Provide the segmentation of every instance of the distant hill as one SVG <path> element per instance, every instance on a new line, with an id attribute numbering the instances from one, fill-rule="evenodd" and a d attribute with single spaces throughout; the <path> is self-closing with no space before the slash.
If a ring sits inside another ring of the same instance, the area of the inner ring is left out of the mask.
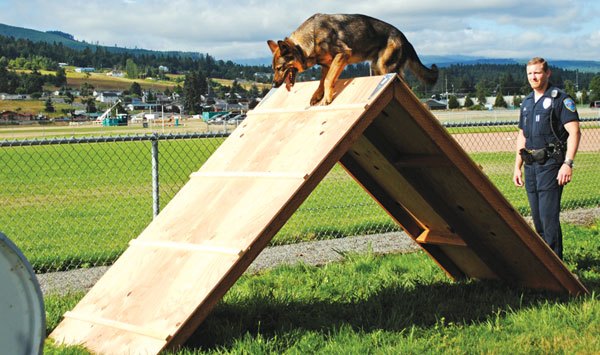
<path id="1" fill-rule="evenodd" d="M 156 51 L 144 49 L 134 49 L 112 46 L 102 46 L 74 40 L 72 35 L 56 30 L 49 31 L 45 32 L 2 24 L 0 24 L 0 35 L 8 37 L 13 37 L 17 39 L 27 39 L 34 42 L 61 43 L 70 48 L 77 50 L 82 50 L 86 48 L 94 49 L 97 47 L 101 47 L 111 53 L 121 53 L 126 52 L 135 55 L 141 55 L 143 54 L 161 56 L 172 56 L 198 58 L 200 54 L 192 52 L 170 51 Z M 421 60 L 428 66 L 435 63 L 439 68 L 448 67 L 452 65 L 500 64 L 520 64 L 524 65 L 528 59 L 502 58 L 490 58 L 460 55 L 422 55 Z M 551 65 L 564 69 L 571 70 L 578 70 L 582 72 L 600 73 L 600 61 L 558 60 L 553 60 L 547 57 Z M 246 66 L 270 66 L 272 61 L 272 57 L 261 57 L 263 58 L 240 59 L 230 59 L 235 63 Z"/>
<path id="2" fill-rule="evenodd" d="M 0 24 L 0 36 L 11 37 L 18 39 L 25 39 L 34 42 L 61 43 L 65 46 L 77 50 L 83 50 L 86 48 L 94 49 L 100 47 L 111 53 L 129 53 L 136 55 L 150 54 L 160 56 L 179 56 L 197 58 L 200 54 L 191 52 L 167 51 L 156 51 L 144 49 L 134 49 L 112 46 L 105 46 L 97 45 L 72 39 L 74 37 L 61 31 L 49 31 L 45 32 L 2 24 Z"/>
<path id="3" fill-rule="evenodd" d="M 87 46 L 90 46 L 77 41 L 69 39 L 64 36 L 59 35 L 55 33 L 49 33 L 40 31 L 0 24 L 0 35 L 8 37 L 13 37 L 17 39 L 27 39 L 35 42 L 62 43 L 64 45 L 74 49 L 83 49 Z"/>

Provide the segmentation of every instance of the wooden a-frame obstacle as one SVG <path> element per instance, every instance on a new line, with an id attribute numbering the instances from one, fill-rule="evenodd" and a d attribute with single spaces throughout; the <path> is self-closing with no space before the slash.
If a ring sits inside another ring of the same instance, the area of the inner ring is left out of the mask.
<path id="1" fill-rule="evenodd" d="M 81 344 L 96 353 L 154 353 L 181 345 L 191 334 L 333 166 L 339 162 L 416 242 L 453 278 L 500 279 L 515 285 L 577 295 L 588 292 L 508 202 L 453 139 L 396 75 L 339 80 L 336 86 L 336 97 L 330 106 L 309 107 L 308 102 L 318 82 L 297 83 L 290 92 L 282 88 L 272 91 L 218 149 L 137 239 L 132 240 L 124 253 L 49 336 L 60 343 Z"/>

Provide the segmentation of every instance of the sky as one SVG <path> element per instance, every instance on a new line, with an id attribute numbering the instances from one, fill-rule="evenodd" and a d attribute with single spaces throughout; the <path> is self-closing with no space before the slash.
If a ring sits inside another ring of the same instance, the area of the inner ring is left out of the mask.
<path id="1" fill-rule="evenodd" d="M 393 25 L 403 32 L 420 55 L 462 55 L 495 58 L 514 58 L 527 59 L 539 55 L 547 59 L 586 60 L 600 61 L 600 0 L 463 0 L 459 1 L 421 0 L 321 0 L 317 1 L 257 0 L 64 0 L 60 1 L 26 0 L 0 0 L 0 23 L 42 31 L 57 30 L 71 34 L 78 40 L 100 45 L 157 50 L 187 51 L 208 54 L 217 59 L 229 60 L 270 57 L 271 53 L 265 41 L 282 39 L 290 34 L 306 19 L 315 13 L 359 13 L 378 18 Z"/>

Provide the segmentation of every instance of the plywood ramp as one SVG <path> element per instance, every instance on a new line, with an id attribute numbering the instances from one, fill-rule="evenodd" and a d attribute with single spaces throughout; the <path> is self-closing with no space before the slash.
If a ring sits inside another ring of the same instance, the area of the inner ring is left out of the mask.
<path id="1" fill-rule="evenodd" d="M 308 103 L 319 82 L 297 83 L 289 93 L 283 88 L 272 91 L 206 162 L 149 226 L 130 245 L 126 251 L 49 336 L 61 343 L 81 344 L 96 353 L 152 354 L 181 345 L 197 327 L 316 186 L 338 161 L 437 263 L 453 278 L 501 279 L 516 285 L 575 294 L 588 292 L 520 216 L 402 81 L 396 75 L 340 80 L 336 86 L 336 97 L 330 106 L 309 107 Z"/>

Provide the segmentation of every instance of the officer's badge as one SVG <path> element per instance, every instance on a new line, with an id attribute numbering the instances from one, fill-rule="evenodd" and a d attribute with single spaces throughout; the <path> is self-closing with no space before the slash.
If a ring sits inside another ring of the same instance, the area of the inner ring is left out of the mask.
<path id="1" fill-rule="evenodd" d="M 563 102 L 565 107 L 572 112 L 576 112 L 576 105 L 573 99 L 571 98 L 566 98 Z"/>
<path id="2" fill-rule="evenodd" d="M 552 104 L 552 100 L 550 98 L 546 97 L 543 102 L 543 107 L 544 109 L 548 109 L 551 105 Z"/>

